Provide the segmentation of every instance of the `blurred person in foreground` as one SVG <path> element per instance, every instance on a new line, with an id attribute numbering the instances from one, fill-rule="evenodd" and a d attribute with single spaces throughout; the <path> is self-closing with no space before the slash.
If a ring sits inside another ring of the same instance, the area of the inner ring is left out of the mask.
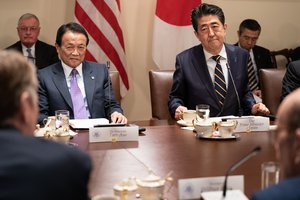
<path id="1" fill-rule="evenodd" d="M 206 104 L 210 105 L 210 117 L 230 115 L 269 114 L 269 111 L 263 103 L 255 103 L 254 98 L 248 86 L 247 65 L 249 54 L 245 49 L 224 43 L 227 26 L 225 22 L 225 17 L 222 9 L 215 5 L 203 3 L 199 7 L 192 9 L 191 19 L 194 29 L 194 33 L 201 43 L 177 55 L 176 60 L 176 68 L 173 78 L 173 83 L 169 99 L 169 110 L 171 115 L 177 120 L 181 119 L 183 112 L 189 109 L 195 109 L 197 104 Z M 236 86 L 237 95 L 234 88 Z M 231 70 L 232 78 L 229 73 Z M 221 74 L 223 77 L 221 80 Z M 233 85 L 234 80 L 235 86 Z"/>
<path id="2" fill-rule="evenodd" d="M 252 19 L 246 19 L 242 21 L 237 32 L 238 36 L 238 41 L 235 45 L 243 48 L 247 50 L 250 55 L 248 65 L 248 72 L 249 86 L 254 95 L 261 97 L 261 93 L 259 79 L 259 70 L 263 68 L 274 68 L 271 59 L 270 50 L 256 44 L 258 40 L 261 33 L 261 26 L 256 20 Z"/>
<path id="3" fill-rule="evenodd" d="M 73 199 L 82 200 L 88 198 L 88 190 L 87 186 L 91 169 L 91 160 L 86 154 L 75 148 L 70 147 L 64 144 L 60 144 L 40 138 L 33 137 L 33 133 L 35 129 L 38 112 L 37 81 L 36 76 L 36 71 L 34 65 L 26 60 L 21 54 L 11 51 L 0 51 L 0 94 L 2 98 L 0 98 L 0 195 L 0 199 L 21 200 L 19 199 L 41 200 L 60 200 Z"/>
<path id="4" fill-rule="evenodd" d="M 275 140 L 274 145 L 277 159 L 280 161 L 280 169 L 281 177 L 284 179 L 277 184 L 270 187 L 264 190 L 254 193 L 251 200 L 283 200 L 299 200 L 300 198 L 300 132 L 300 89 L 297 89 L 285 98 L 279 107 L 276 120 L 277 128 L 275 135 Z"/>
<path id="5" fill-rule="evenodd" d="M 56 48 L 61 61 L 38 71 L 39 87 L 39 106 L 40 110 L 39 123 L 48 116 L 55 115 L 55 110 L 69 110 L 71 119 L 105 118 L 106 118 L 115 123 L 127 123 L 127 119 L 123 114 L 123 110 L 117 101 L 116 101 L 109 76 L 109 72 L 106 65 L 87 61 L 84 60 L 87 49 L 89 38 L 85 29 L 77 23 L 72 22 L 60 26 L 57 32 L 56 41 Z"/>
<path id="6" fill-rule="evenodd" d="M 41 29 L 39 20 L 36 15 L 30 13 L 26 13 L 21 16 L 18 21 L 17 29 L 18 35 L 20 40 L 7 48 L 8 49 L 13 49 L 18 51 L 28 58 L 31 62 L 35 64 L 38 69 L 40 69 L 59 61 L 58 55 L 54 46 L 48 44 L 42 41 L 38 40 L 38 37 Z"/>

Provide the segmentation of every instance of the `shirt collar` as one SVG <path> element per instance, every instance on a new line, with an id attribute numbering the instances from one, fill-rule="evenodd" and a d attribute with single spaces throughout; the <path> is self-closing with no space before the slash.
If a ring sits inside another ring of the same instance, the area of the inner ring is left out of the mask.
<path id="1" fill-rule="evenodd" d="M 70 76 L 70 74 L 73 69 L 74 68 L 70 67 L 61 60 L 62 65 L 64 72 L 66 78 L 69 78 Z M 75 68 L 77 70 L 80 77 L 84 77 L 81 75 L 83 75 L 82 70 L 82 63 Z"/>
<path id="2" fill-rule="evenodd" d="M 220 55 L 222 60 L 224 59 L 227 60 L 227 55 L 224 43 L 222 47 L 222 48 L 218 55 Z M 212 54 L 208 52 L 203 48 L 204 53 L 206 61 L 206 62 L 210 59 L 211 59 L 212 56 L 215 56 L 213 55 Z"/>
<path id="3" fill-rule="evenodd" d="M 23 55 L 26 56 L 28 56 L 28 51 L 27 53 L 28 46 L 27 48 L 24 44 L 23 46 L 23 43 L 21 43 Z M 31 48 L 31 53 L 35 59 L 36 56 L 35 55 L 35 44 L 32 44 L 34 45 L 29 48 L 30 50 Z"/>

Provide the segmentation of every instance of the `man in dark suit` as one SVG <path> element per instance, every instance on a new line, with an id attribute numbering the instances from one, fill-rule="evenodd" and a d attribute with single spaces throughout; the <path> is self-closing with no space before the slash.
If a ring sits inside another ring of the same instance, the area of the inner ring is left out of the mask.
<path id="1" fill-rule="evenodd" d="M 254 78 L 256 79 L 256 83 L 252 87 L 250 86 L 251 91 L 256 95 L 260 97 L 261 97 L 261 92 L 260 87 L 259 78 L 258 74 L 260 69 L 265 68 L 274 68 L 274 65 L 273 65 L 271 60 L 270 51 L 267 49 L 263 47 L 256 45 L 258 39 L 261 32 L 261 27 L 259 23 L 255 20 L 253 19 L 247 19 L 243 21 L 242 21 L 237 32 L 238 36 L 238 41 L 239 42 L 234 45 L 239 46 L 245 49 L 249 52 L 252 64 L 255 74 Z M 248 73 L 252 71 L 248 70 Z"/>
<path id="2" fill-rule="evenodd" d="M 274 145 L 277 157 L 280 162 L 280 169 L 281 177 L 284 179 L 276 185 L 271 186 L 264 190 L 254 193 L 251 199 L 254 200 L 283 200 L 296 200 L 300 199 L 300 189 L 299 191 L 300 183 L 300 148 L 299 150 L 300 142 L 300 89 L 297 89 L 285 98 L 281 104 L 278 110 L 276 122 L 277 126 L 277 129 L 275 133 L 275 140 Z"/>
<path id="3" fill-rule="evenodd" d="M 285 75 L 282 82 L 282 86 L 281 101 L 289 94 L 293 91 L 300 87 L 300 60 L 296 61 L 294 61 L 289 64 L 286 71 Z"/>
<path id="4" fill-rule="evenodd" d="M 41 200 L 58 200 L 75 199 L 79 200 L 88 199 L 88 183 L 91 170 L 91 160 L 87 155 L 76 148 L 46 140 L 39 138 L 33 137 L 38 113 L 38 106 L 36 69 L 33 64 L 29 63 L 25 58 L 18 53 L 5 50 L 7 51 L 0 51 L 0 94 L 2 98 L 0 98 L 0 195 L 0 199 L 21 200 L 19 199 Z"/>
<path id="5" fill-rule="evenodd" d="M 195 33 L 201 44 L 184 51 L 176 56 L 176 69 L 174 73 L 172 88 L 169 99 L 169 109 L 171 116 L 178 120 L 182 117 L 183 112 L 189 109 L 195 109 L 197 104 L 206 104 L 210 105 L 210 117 L 229 115 L 245 115 L 261 113 L 268 114 L 269 110 L 261 103 L 256 104 L 252 94 L 248 88 L 247 69 L 247 63 L 249 55 L 246 51 L 238 47 L 232 45 L 224 44 L 225 33 L 227 27 L 222 9 L 217 6 L 203 3 L 198 7 L 193 9 L 191 18 Z M 215 73 L 222 73 L 223 78 L 221 81 L 225 86 L 221 88 L 224 93 L 220 95 L 220 76 Z M 213 58 L 220 59 L 216 62 Z M 219 56 L 217 58 L 212 56 Z M 237 91 L 235 92 L 235 86 Z"/>
<path id="6" fill-rule="evenodd" d="M 17 28 L 19 39 L 21 40 L 6 48 L 7 49 L 14 49 L 22 53 L 26 57 L 34 63 L 38 69 L 40 69 L 50 65 L 59 61 L 57 53 L 55 47 L 48 44 L 39 40 L 38 41 L 38 37 L 40 32 L 40 25 L 39 20 L 35 14 L 27 13 L 23 15 L 19 19 Z"/>
<path id="7" fill-rule="evenodd" d="M 40 110 L 39 123 L 48 116 L 54 115 L 56 110 L 70 110 L 70 118 L 80 119 L 91 118 L 107 118 L 115 123 L 127 123 L 127 120 L 123 113 L 122 109 L 116 100 L 114 95 L 109 77 L 109 73 L 107 67 L 103 64 L 84 61 L 87 46 L 89 41 L 88 34 L 82 26 L 76 23 L 70 23 L 62 25 L 58 30 L 56 38 L 56 47 L 60 57 L 61 61 L 38 71 L 39 85 L 39 104 Z M 76 91 L 79 93 L 74 93 L 74 86 L 78 88 Z M 76 84 L 74 85 L 74 80 L 76 80 Z"/>

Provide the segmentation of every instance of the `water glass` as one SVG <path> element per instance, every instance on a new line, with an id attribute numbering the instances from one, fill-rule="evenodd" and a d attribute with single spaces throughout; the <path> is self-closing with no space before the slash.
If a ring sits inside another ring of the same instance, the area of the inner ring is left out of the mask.
<path id="1" fill-rule="evenodd" d="M 62 131 L 63 132 L 68 133 L 69 131 L 69 111 L 67 110 L 57 110 L 56 112 L 55 110 L 56 122 L 56 128 Z"/>
<path id="2" fill-rule="evenodd" d="M 278 163 L 269 161 L 271 162 L 266 162 L 262 163 L 261 168 L 261 173 L 262 171 L 261 178 L 261 185 L 262 189 L 264 189 L 270 186 L 278 183 L 279 182 L 279 178 L 280 168 Z"/>
<path id="3" fill-rule="evenodd" d="M 206 104 L 198 104 L 197 106 L 196 104 L 196 108 L 197 118 L 195 118 L 199 121 L 207 120 L 209 118 L 210 112 L 210 106 Z"/>

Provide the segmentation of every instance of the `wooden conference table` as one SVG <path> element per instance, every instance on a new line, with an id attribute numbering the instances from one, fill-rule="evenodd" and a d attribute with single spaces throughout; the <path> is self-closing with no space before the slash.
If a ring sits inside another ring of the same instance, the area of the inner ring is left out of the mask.
<path id="1" fill-rule="evenodd" d="M 192 130 L 183 130 L 178 125 L 171 121 L 158 121 L 134 122 L 137 124 L 146 128 L 144 134 L 140 135 L 138 142 L 88 143 L 88 131 L 81 131 L 72 140 L 73 143 L 77 143 L 81 149 L 87 152 L 91 156 L 93 163 L 93 171 L 91 176 L 89 188 L 91 197 L 100 194 L 113 194 L 113 185 L 129 177 L 145 178 L 148 174 L 147 166 L 152 169 L 156 175 L 163 177 L 173 170 L 174 185 L 167 195 L 167 199 L 178 199 L 178 179 L 219 176 L 223 176 L 228 168 L 248 153 L 258 145 L 262 147 L 262 151 L 256 156 L 252 158 L 234 171 L 231 175 L 244 175 L 245 194 L 250 197 L 253 192 L 260 189 L 261 181 L 261 175 L 260 166 L 262 162 L 275 160 L 275 155 L 269 132 L 262 132 L 242 133 L 240 139 L 228 140 L 218 140 L 196 139 Z"/>

